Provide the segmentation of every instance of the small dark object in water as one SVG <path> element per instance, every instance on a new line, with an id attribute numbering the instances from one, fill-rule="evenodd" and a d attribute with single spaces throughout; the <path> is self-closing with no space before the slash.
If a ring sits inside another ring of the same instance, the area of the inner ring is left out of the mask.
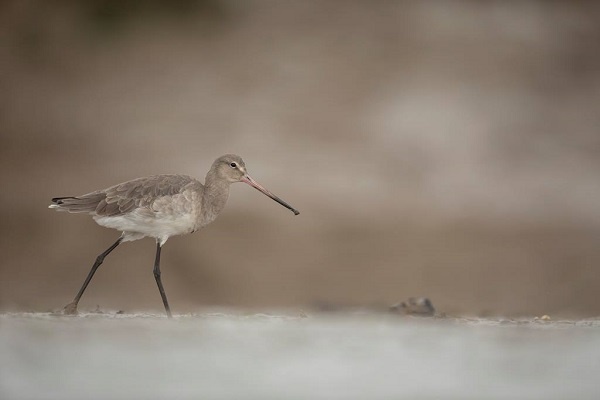
<path id="1" fill-rule="evenodd" d="M 410 297 L 407 302 L 401 302 L 392 306 L 389 308 L 390 312 L 408 315 L 423 316 L 435 316 L 435 309 L 429 299 L 424 297 Z"/>

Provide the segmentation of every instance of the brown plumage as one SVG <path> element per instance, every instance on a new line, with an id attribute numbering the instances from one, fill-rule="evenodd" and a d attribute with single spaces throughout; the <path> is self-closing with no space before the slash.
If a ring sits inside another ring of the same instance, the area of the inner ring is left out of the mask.
<path id="1" fill-rule="evenodd" d="M 189 188 L 193 190 L 199 190 L 202 184 L 193 178 L 185 175 L 157 175 L 148 177 L 134 179 L 105 189 L 74 197 L 65 197 L 53 198 L 52 202 L 59 211 L 65 211 L 73 213 L 88 213 L 98 216 L 112 216 L 123 215 L 137 208 L 150 207 L 156 199 L 166 196 L 172 196 Z"/>
<path id="2" fill-rule="evenodd" d="M 203 184 L 191 177 L 183 175 L 159 175 L 135 179 L 100 190 L 79 196 L 61 197 L 53 198 L 49 208 L 72 213 L 89 213 L 99 225 L 120 230 L 123 234 L 116 242 L 98 257 L 74 301 L 65 307 L 65 314 L 76 314 L 78 302 L 98 267 L 106 256 L 122 242 L 136 240 L 145 237 L 156 238 L 157 248 L 154 270 L 156 280 L 167 314 L 172 316 L 160 277 L 160 250 L 169 237 L 193 232 L 207 225 L 215 219 L 223 209 L 228 198 L 230 184 L 237 182 L 245 182 L 292 211 L 297 215 L 298 211 L 260 185 L 247 174 L 244 161 L 237 155 L 228 154 L 220 157 L 213 163 Z"/>

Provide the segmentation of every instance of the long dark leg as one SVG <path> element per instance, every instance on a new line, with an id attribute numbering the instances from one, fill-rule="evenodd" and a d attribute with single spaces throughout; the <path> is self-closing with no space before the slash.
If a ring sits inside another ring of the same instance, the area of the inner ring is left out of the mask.
<path id="1" fill-rule="evenodd" d="M 167 297 L 162 284 L 161 280 L 160 263 L 161 245 L 157 242 L 157 248 L 155 261 L 153 273 L 158 286 L 161 297 L 167 314 L 170 319 L 172 316 L 168 302 Z"/>
<path id="2" fill-rule="evenodd" d="M 73 301 L 64 307 L 64 313 L 70 315 L 77 314 L 77 309 L 78 303 L 83 294 L 94 275 L 97 269 L 103 262 L 105 257 L 115 249 L 122 241 L 122 236 L 112 245 L 105 251 L 98 256 L 82 286 L 78 293 Z"/>

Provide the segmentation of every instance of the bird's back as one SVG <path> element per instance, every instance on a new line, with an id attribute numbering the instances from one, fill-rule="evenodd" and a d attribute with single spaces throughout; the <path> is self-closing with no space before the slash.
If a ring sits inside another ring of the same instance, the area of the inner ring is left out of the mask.
<path id="1" fill-rule="evenodd" d="M 203 187 L 201 183 L 194 178 L 184 175 L 156 175 L 147 177 L 135 179 L 112 186 L 106 189 L 96 191 L 79 196 L 53 198 L 50 208 L 73 213 L 86 213 L 100 217 L 114 217 L 127 214 L 137 209 L 146 209 L 151 210 L 153 205 L 158 201 L 163 200 L 188 191 L 201 192 Z"/>

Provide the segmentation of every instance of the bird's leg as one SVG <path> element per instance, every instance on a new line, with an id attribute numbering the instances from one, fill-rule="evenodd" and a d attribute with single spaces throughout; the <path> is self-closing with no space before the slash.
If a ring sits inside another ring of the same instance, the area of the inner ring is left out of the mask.
<path id="1" fill-rule="evenodd" d="M 122 237 L 121 237 L 105 251 L 98 256 L 90 271 L 81 288 L 76 296 L 73 301 L 64 307 L 64 313 L 68 315 L 72 315 L 77 314 L 77 309 L 78 303 L 88 285 L 95 273 L 97 269 L 103 262 L 104 258 L 116 248 L 122 241 Z"/>
<path id="2" fill-rule="evenodd" d="M 158 286 L 161 297 L 167 314 L 169 318 L 173 318 L 172 317 L 166 294 L 163 287 L 161 279 L 160 264 L 161 245 L 157 241 L 157 248 L 155 262 L 153 271 L 156 282 Z"/>

